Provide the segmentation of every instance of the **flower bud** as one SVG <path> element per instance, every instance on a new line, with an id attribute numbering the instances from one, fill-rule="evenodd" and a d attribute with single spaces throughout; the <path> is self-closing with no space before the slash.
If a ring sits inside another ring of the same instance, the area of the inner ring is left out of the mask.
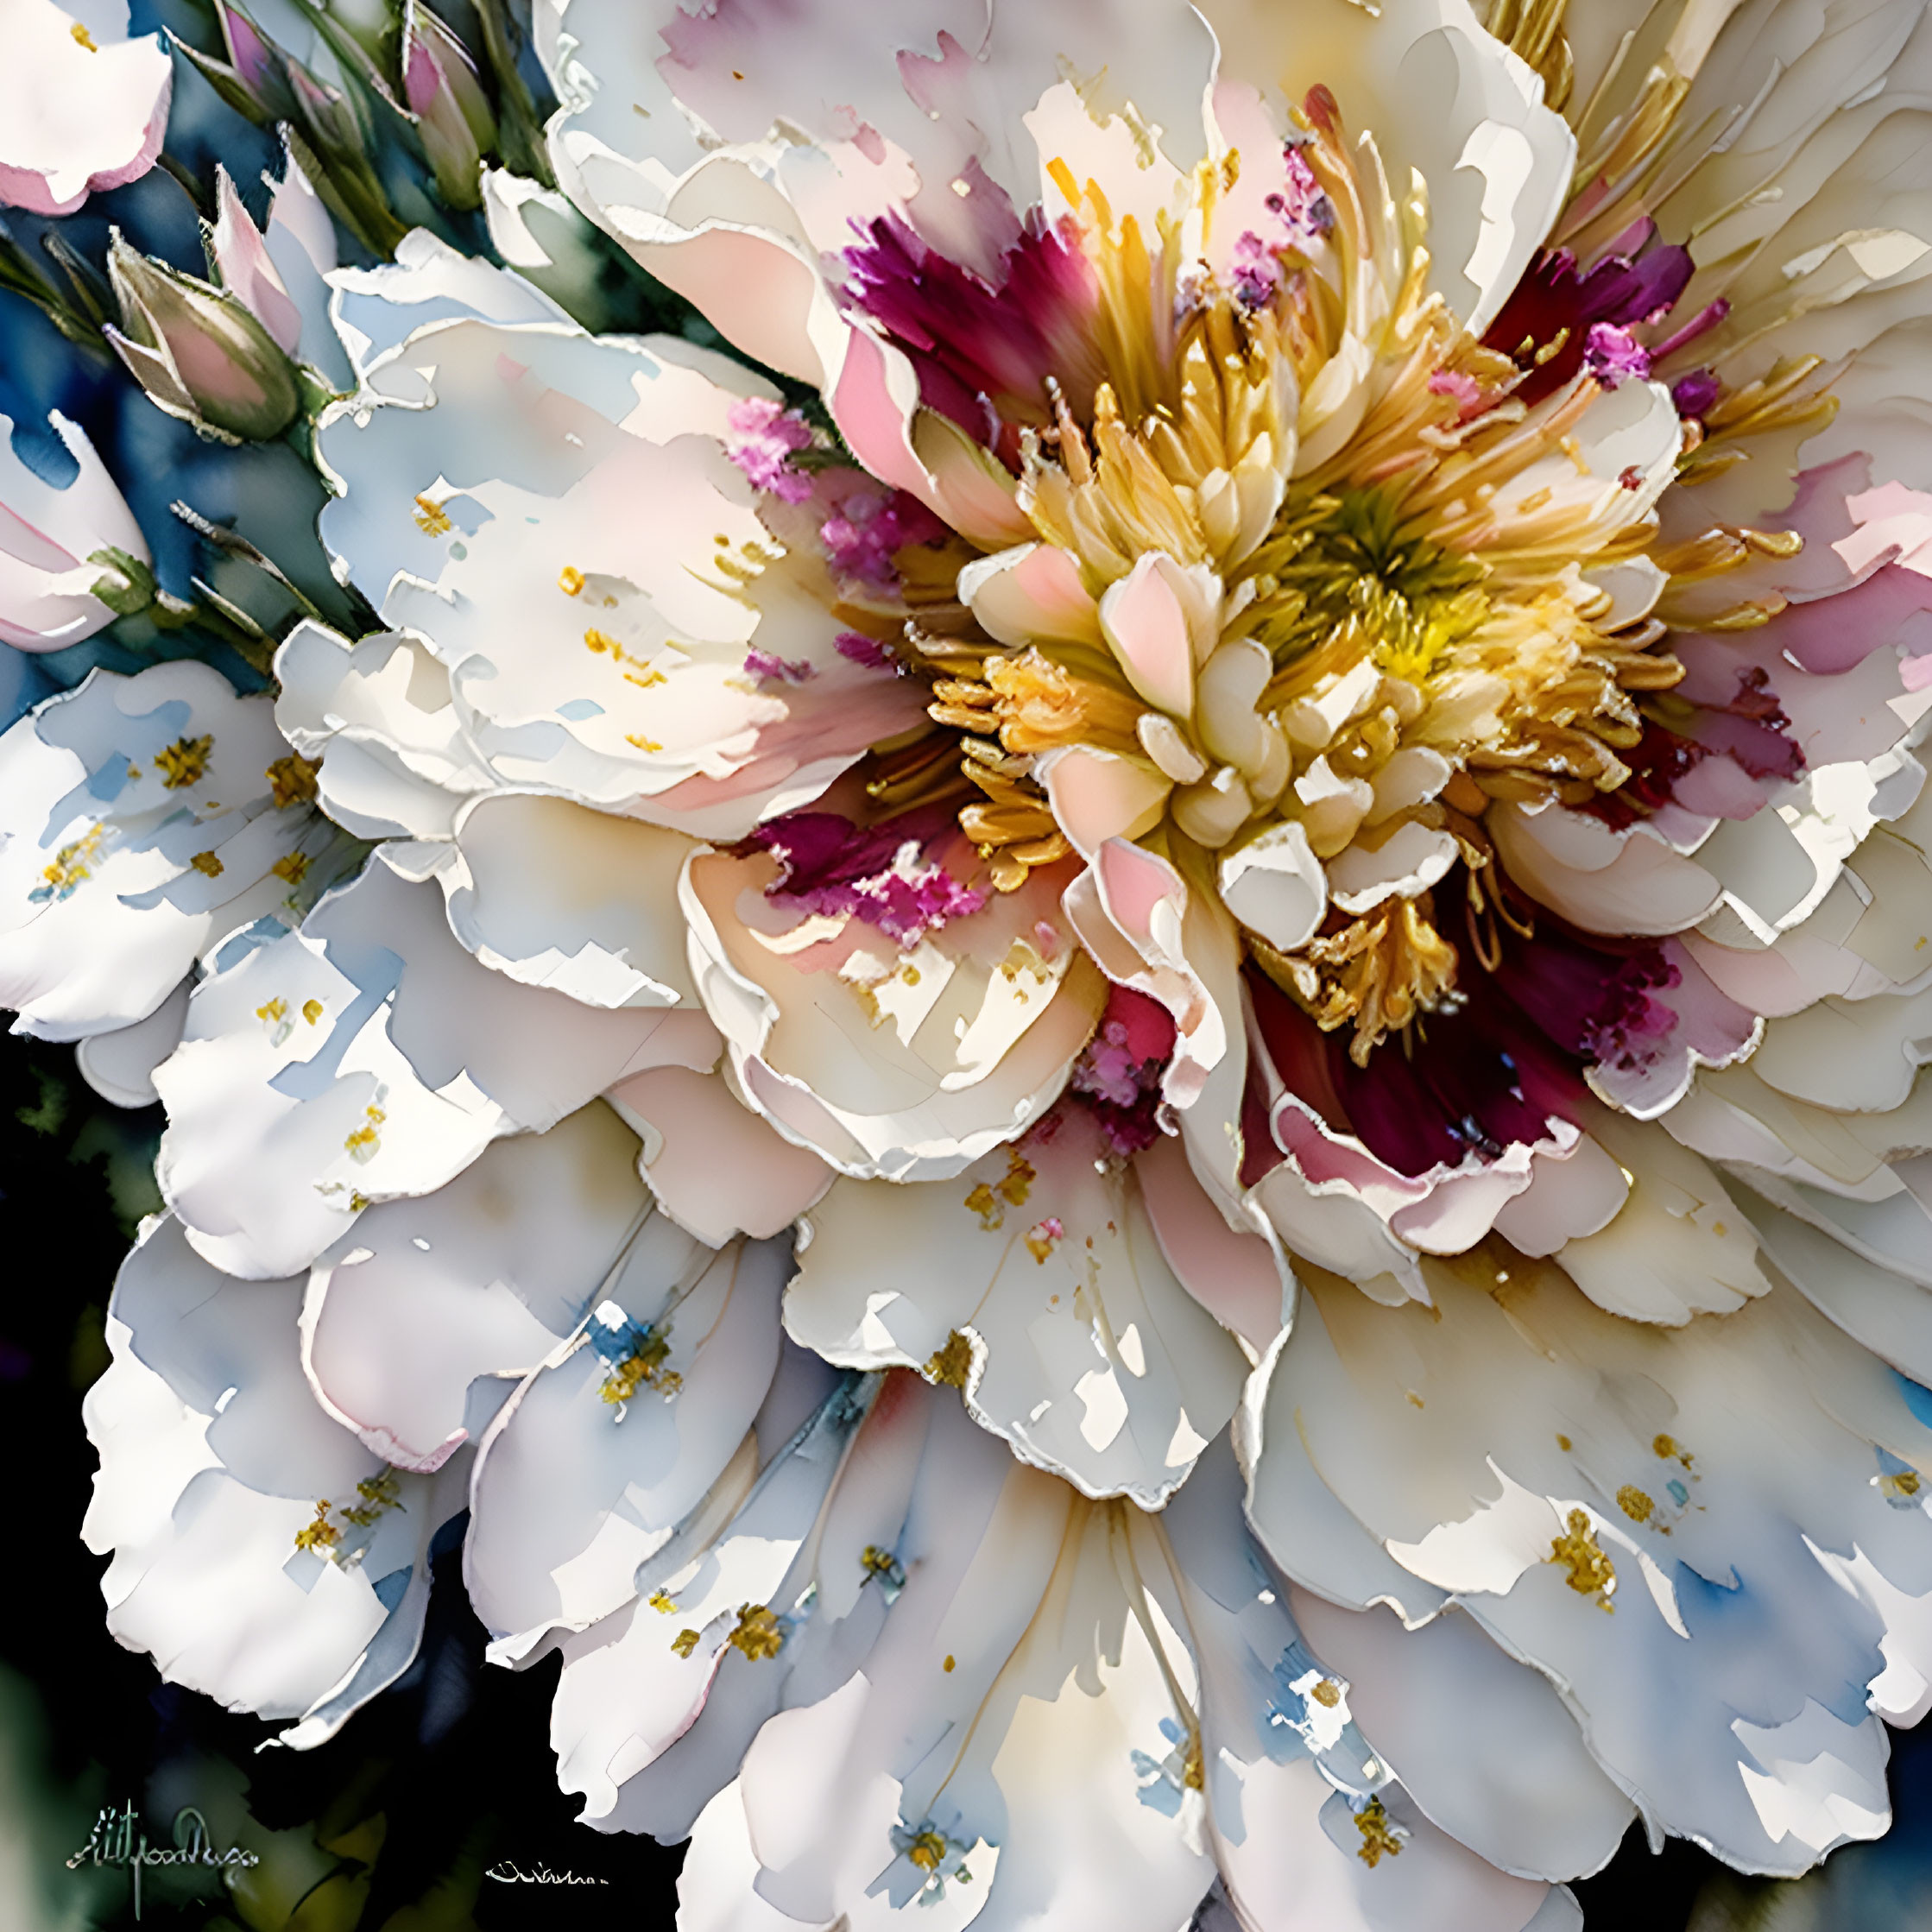
<path id="1" fill-rule="evenodd" d="M 407 104 L 417 118 L 419 134 L 443 200 L 452 208 L 470 209 L 481 205 L 480 171 L 483 155 L 494 145 L 496 122 L 469 54 L 446 24 L 419 0 L 411 0 L 405 19 L 401 76 Z"/>
<path id="2" fill-rule="evenodd" d="M 174 36 L 175 47 L 206 78 L 224 103 L 258 125 L 268 125 L 290 117 L 295 106 L 286 73 L 286 55 L 246 16 L 224 0 L 214 0 L 214 10 L 221 30 L 227 61 L 217 60 Z"/>
<path id="3" fill-rule="evenodd" d="M 109 275 L 121 312 L 122 327 L 104 331 L 151 399 L 164 410 L 224 440 L 265 439 L 279 434 L 294 419 L 300 403 L 296 372 L 287 357 L 241 300 L 132 249 L 116 233 L 108 256 Z"/>

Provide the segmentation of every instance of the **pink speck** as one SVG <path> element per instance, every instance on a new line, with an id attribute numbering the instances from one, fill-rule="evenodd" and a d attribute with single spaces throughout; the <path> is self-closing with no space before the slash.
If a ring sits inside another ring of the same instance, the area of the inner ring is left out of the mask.
<path id="1" fill-rule="evenodd" d="M 1045 920 L 1038 921 L 1033 929 L 1033 936 L 1038 950 L 1043 959 L 1051 960 L 1057 955 L 1061 944 L 1061 938 L 1056 928 Z"/>
<path id="2" fill-rule="evenodd" d="M 1584 364 L 1606 388 L 1615 388 L 1625 380 L 1647 378 L 1651 366 L 1651 355 L 1626 328 L 1615 323 L 1596 322 L 1588 330 L 1584 350 Z"/>
<path id="3" fill-rule="evenodd" d="M 834 647 L 840 656 L 867 669 L 897 672 L 900 666 L 891 653 L 875 640 L 855 632 L 847 631 L 840 634 L 835 641 Z"/>
<path id="4" fill-rule="evenodd" d="M 911 543 L 933 541 L 945 534 L 943 524 L 924 505 L 904 491 L 884 494 L 859 489 L 849 494 L 821 527 L 821 538 L 834 568 L 843 575 L 883 590 L 896 589 L 899 579 L 893 559 L 898 551 Z"/>
<path id="5" fill-rule="evenodd" d="M 1430 394 L 1452 397 L 1463 409 L 1472 408 L 1481 401 L 1482 393 L 1480 384 L 1467 372 L 1439 369 L 1430 376 L 1427 386 Z"/>
<path id="6" fill-rule="evenodd" d="M 762 398 L 745 398 L 732 404 L 726 417 L 731 437 L 725 448 L 729 458 L 758 488 L 792 503 L 802 502 L 812 493 L 811 479 L 792 466 L 792 457 L 812 445 L 812 431 L 801 417 L 776 401 Z"/>
<path id="7" fill-rule="evenodd" d="M 1279 290 L 1284 278 L 1280 261 L 1259 235 L 1251 230 L 1244 232 L 1238 240 L 1230 263 L 1234 291 L 1238 300 L 1251 310 L 1270 306 Z"/>
<path id="8" fill-rule="evenodd" d="M 806 660 L 786 660 L 774 654 L 754 647 L 748 652 L 742 666 L 746 673 L 761 679 L 772 679 L 793 684 L 800 684 L 816 676 L 816 667 Z"/>
<path id="9" fill-rule="evenodd" d="M 1174 1049 L 1176 1032 L 1171 1017 L 1159 1003 L 1131 989 L 1115 986 L 1093 1038 L 1076 1064 L 1069 1083 L 1069 1095 L 1084 1101 L 1114 1152 L 1124 1157 L 1152 1146 L 1160 1133 L 1157 1120 L 1163 1073 Z"/>

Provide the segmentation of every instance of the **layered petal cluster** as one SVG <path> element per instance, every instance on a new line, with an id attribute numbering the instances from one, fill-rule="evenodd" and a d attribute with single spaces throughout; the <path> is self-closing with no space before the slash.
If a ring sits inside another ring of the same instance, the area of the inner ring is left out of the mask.
<path id="1" fill-rule="evenodd" d="M 185 979 L 153 1070 L 167 1203 L 117 1290 L 114 1367 L 92 1400 L 114 1628 L 185 1681 L 321 1738 L 407 1661 L 433 1538 L 465 1506 L 464 1580 L 504 1664 L 562 1655 L 552 1741 L 591 1825 L 691 1839 L 681 1921 L 693 1932 L 885 1926 L 914 1902 L 944 1925 L 1554 1932 L 1633 1819 L 1778 1874 L 1886 1827 L 1885 1731 L 1932 1704 L 1932 811 L 1917 751 L 1932 691 L 1929 145 L 1932 28 L 1918 0 L 1470 10 L 1459 1 L 990 5 L 543 4 L 557 175 L 575 204 L 780 382 L 680 338 L 595 338 L 520 276 L 413 234 L 388 265 L 329 275 L 345 394 L 318 426 L 325 546 L 384 628 L 289 635 L 271 698 L 237 698 L 178 666 L 90 683 L 0 739 L 19 911 L 0 961 L 30 1026 L 68 1037 L 140 1029 Z M 284 350 L 320 369 L 310 276 L 234 215 L 223 272 Z M 325 897 L 286 903 L 243 858 L 268 830 L 339 868 Z"/>

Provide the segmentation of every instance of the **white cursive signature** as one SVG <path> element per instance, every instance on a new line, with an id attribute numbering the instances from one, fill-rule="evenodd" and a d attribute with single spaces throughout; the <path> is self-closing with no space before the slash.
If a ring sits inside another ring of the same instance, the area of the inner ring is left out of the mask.
<path id="1" fill-rule="evenodd" d="M 556 1872 L 539 1860 L 534 1872 L 526 1872 L 512 1860 L 505 1859 L 487 1870 L 484 1876 L 498 1882 L 511 1884 L 602 1885 L 609 1882 L 602 1878 L 578 1875 L 570 1872 Z"/>
<path id="2" fill-rule="evenodd" d="M 118 1813 L 104 1807 L 98 1814 L 87 1842 L 65 1862 L 71 1870 L 88 1862 L 96 1866 L 126 1866 L 132 1873 L 134 1913 L 137 1923 L 141 1916 L 141 1876 L 143 1866 L 196 1866 L 216 1868 L 256 1866 L 260 1861 L 256 1853 L 237 1847 L 217 1852 L 210 1842 L 205 1818 L 197 1809 L 186 1806 L 176 1814 L 172 1828 L 173 1847 L 152 1847 L 129 1800 Z"/>

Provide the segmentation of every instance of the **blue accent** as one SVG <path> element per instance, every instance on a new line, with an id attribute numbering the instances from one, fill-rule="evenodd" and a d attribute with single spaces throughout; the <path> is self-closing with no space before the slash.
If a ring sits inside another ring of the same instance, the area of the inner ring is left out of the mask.
<path id="1" fill-rule="evenodd" d="M 591 699 L 582 698 L 570 701 L 556 707 L 556 716 L 570 722 L 582 722 L 605 715 L 603 707 Z"/>
<path id="2" fill-rule="evenodd" d="M 402 1599 L 413 1575 L 413 1566 L 407 1565 L 378 1579 L 373 1586 L 374 1593 L 386 1611 L 393 1612 Z"/>
<path id="3" fill-rule="evenodd" d="M 1687 1507 L 1689 1501 L 1689 1488 L 1679 1480 L 1673 1478 L 1666 1483 L 1667 1489 L 1680 1507 Z"/>
<path id="4" fill-rule="evenodd" d="M 1893 1373 L 1898 1384 L 1901 1394 L 1913 1417 L 1927 1428 L 1932 1428 L 1932 1391 L 1894 1369 Z"/>

